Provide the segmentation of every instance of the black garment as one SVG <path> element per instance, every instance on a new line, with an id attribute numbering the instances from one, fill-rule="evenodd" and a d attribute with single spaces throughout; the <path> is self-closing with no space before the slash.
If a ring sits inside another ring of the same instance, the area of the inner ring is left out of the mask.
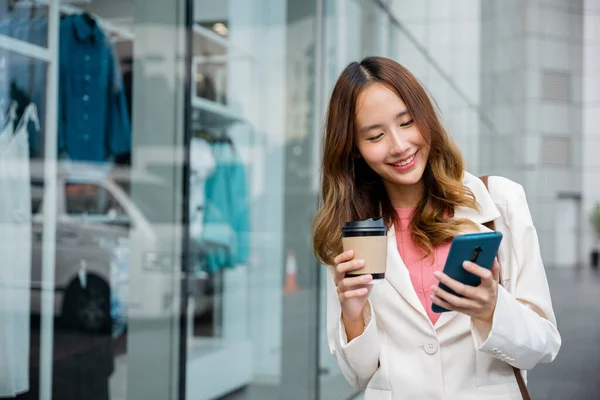
<path id="1" fill-rule="evenodd" d="M 127 104 L 128 114 L 128 115 L 132 116 L 132 70 L 127 70 L 122 76 L 124 92 Z"/>
<path id="2" fill-rule="evenodd" d="M 111 335 L 94 335 L 77 331 L 57 328 L 54 333 L 52 392 L 52 400 L 110 400 L 109 385 L 109 378 L 114 370 L 114 345 Z M 15 398 L 19 400 L 39 400 L 39 372 L 40 341 L 39 322 L 32 321 L 32 329 L 30 353 L 30 391 Z"/>
<path id="3" fill-rule="evenodd" d="M 123 70 L 127 70 L 122 75 L 123 90 L 125 96 L 128 114 L 132 119 L 132 86 L 133 72 L 131 66 L 131 59 L 123 59 L 121 65 Z M 128 166 L 131 165 L 131 152 L 126 152 L 126 153 L 115 156 L 115 164 Z"/>

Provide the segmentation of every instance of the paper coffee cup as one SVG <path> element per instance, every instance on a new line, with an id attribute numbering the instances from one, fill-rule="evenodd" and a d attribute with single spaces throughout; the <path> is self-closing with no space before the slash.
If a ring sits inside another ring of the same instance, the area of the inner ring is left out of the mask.
<path id="1" fill-rule="evenodd" d="M 364 267 L 358 270 L 351 271 L 345 275 L 351 277 L 367 274 L 371 274 L 374 279 L 384 279 L 386 270 L 387 258 L 387 228 L 382 219 L 369 219 L 364 221 L 358 221 L 346 222 L 341 230 L 343 246 L 344 251 L 350 250 L 354 250 L 354 259 L 365 261 Z"/>

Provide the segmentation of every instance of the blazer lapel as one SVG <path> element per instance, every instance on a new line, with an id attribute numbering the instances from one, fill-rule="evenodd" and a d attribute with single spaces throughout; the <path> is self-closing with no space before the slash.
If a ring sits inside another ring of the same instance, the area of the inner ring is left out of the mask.
<path id="1" fill-rule="evenodd" d="M 386 278 L 388 281 L 395 289 L 416 311 L 423 315 L 423 317 L 429 319 L 420 300 L 417 295 L 412 284 L 408 270 L 401 258 L 397 248 L 395 228 L 391 227 L 388 233 L 387 264 L 386 273 Z"/>
<path id="2" fill-rule="evenodd" d="M 466 227 L 461 233 L 489 232 L 490 230 L 482 224 L 499 218 L 500 214 L 487 189 L 481 180 L 477 177 L 465 172 L 463 183 L 471 190 L 474 195 L 478 205 L 478 210 L 465 207 L 458 207 L 455 211 L 453 218 L 458 219 L 468 219 L 476 223 L 476 227 Z M 392 225 L 388 233 L 387 263 L 386 274 L 386 279 L 405 300 L 418 312 L 425 318 L 430 321 L 428 316 L 424 308 L 413 287 L 408 270 L 405 265 L 400 256 L 397 247 L 395 229 Z M 452 311 L 443 313 L 438 319 L 434 326 L 436 330 L 449 322 L 457 316 L 457 312 Z"/>

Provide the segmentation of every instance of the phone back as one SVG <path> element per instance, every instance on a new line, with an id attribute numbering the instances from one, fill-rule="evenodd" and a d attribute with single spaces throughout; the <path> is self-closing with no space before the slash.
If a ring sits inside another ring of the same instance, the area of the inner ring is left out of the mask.
<path id="1" fill-rule="evenodd" d="M 459 235 L 453 239 L 446 263 L 445 262 L 444 273 L 453 279 L 472 286 L 478 286 L 482 280 L 479 277 L 465 270 L 462 265 L 464 261 L 471 261 L 484 268 L 491 270 L 503 235 L 499 232 L 486 232 L 484 233 L 479 233 Z M 439 287 L 446 291 L 455 295 L 461 296 L 440 282 Z M 433 304 L 431 309 L 435 312 L 443 312 L 448 310 Z"/>

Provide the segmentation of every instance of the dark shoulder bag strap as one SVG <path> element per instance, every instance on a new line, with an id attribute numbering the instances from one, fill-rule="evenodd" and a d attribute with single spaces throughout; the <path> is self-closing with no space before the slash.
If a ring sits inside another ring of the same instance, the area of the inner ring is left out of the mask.
<path id="1" fill-rule="evenodd" d="M 531 400 L 529 392 L 522 375 L 519 369 L 515 367 L 512 367 L 515 376 L 522 396 L 523 400 Z M 493 220 L 483 224 L 489 229 L 495 231 L 495 224 Z M 483 183 L 489 192 L 488 180 L 489 176 L 482 176 L 480 178 Z"/>

